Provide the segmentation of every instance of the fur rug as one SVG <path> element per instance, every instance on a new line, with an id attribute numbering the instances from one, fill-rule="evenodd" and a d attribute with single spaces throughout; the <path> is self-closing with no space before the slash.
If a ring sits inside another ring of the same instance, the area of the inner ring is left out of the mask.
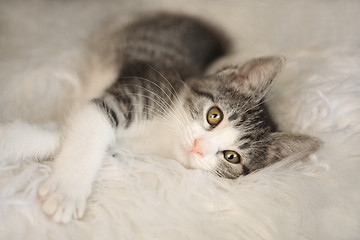
<path id="1" fill-rule="evenodd" d="M 208 1 L 203 0 L 165 1 L 59 1 L 32 0 L 26 1 L 0 1 L 0 225 L 0 239 L 299 239 L 359 239 L 360 235 L 360 95 L 360 55 L 358 26 L 360 5 L 358 1 L 317 1 L 289 2 L 280 0 L 269 3 L 248 0 Z M 239 63 L 250 57 L 280 53 L 288 58 L 286 67 L 269 95 L 268 102 L 275 119 L 283 130 L 311 134 L 323 140 L 324 146 L 319 152 L 306 159 L 295 156 L 263 170 L 235 180 L 226 180 L 198 170 L 187 170 L 171 159 L 160 159 L 150 156 L 138 156 L 119 147 L 110 151 L 98 176 L 83 219 L 66 224 L 56 224 L 42 213 L 37 195 L 37 187 L 51 173 L 52 157 L 61 139 L 61 123 L 72 105 L 96 95 L 106 84 L 111 72 L 101 61 L 89 68 L 88 50 L 85 46 L 90 36 L 101 34 L 104 30 L 96 30 L 107 24 L 123 24 L 139 12 L 162 10 L 181 11 L 205 18 L 224 29 L 234 43 L 232 55 L 224 58 L 216 64 Z"/>

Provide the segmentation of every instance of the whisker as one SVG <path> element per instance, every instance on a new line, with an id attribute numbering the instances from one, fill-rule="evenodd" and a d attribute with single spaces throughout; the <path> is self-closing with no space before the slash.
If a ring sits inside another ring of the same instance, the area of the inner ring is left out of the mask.
<path id="1" fill-rule="evenodd" d="M 176 90 L 169 80 L 158 70 L 154 67 L 150 65 L 147 65 L 156 72 L 168 83 L 171 88 L 175 98 L 176 98 L 181 105 L 183 105 L 183 104 Z M 183 86 L 187 86 L 185 82 L 183 81 L 179 81 L 185 85 Z M 181 77 L 179 76 L 181 75 L 177 74 L 178 77 Z M 175 81 L 178 81 L 178 79 L 175 79 Z M 173 66 L 171 67 L 175 70 L 173 67 Z M 177 73 L 176 70 L 175 72 Z M 174 102 L 173 104 L 175 104 Z"/>
<path id="2" fill-rule="evenodd" d="M 160 100 L 163 105 L 162 105 L 155 99 L 145 95 L 138 93 L 130 93 L 133 95 L 137 95 L 141 96 L 146 97 L 151 100 L 159 106 L 162 110 L 166 111 L 167 110 L 163 107 L 167 107 L 167 109 L 169 109 L 173 117 L 172 118 L 177 121 L 182 125 L 183 129 L 186 129 L 185 125 L 182 123 L 174 113 L 174 111 L 171 105 L 164 100 L 161 96 L 150 90 L 140 85 L 132 84 L 120 84 L 123 86 L 133 86 L 138 87 L 150 93 L 155 96 Z"/>
<path id="3" fill-rule="evenodd" d="M 142 104 L 132 104 L 136 106 L 141 106 L 146 108 L 150 111 L 152 112 L 148 114 L 154 117 L 157 117 L 162 121 L 164 122 L 162 124 L 167 126 L 171 126 L 173 129 L 177 130 L 177 126 L 172 122 L 165 118 L 164 117 L 162 114 L 154 110 L 147 106 L 143 106 Z M 129 112 L 138 113 L 138 111 L 134 110 L 133 110 Z M 164 124 L 167 123 L 168 125 Z M 128 105 L 130 104 L 125 104 Z"/>
<path id="4" fill-rule="evenodd" d="M 173 91 L 173 94 L 176 99 L 182 107 L 181 110 L 183 110 L 185 118 L 188 124 L 190 122 L 187 116 L 185 109 L 183 107 L 183 103 L 180 98 L 176 90 L 167 78 L 159 71 L 154 67 L 150 65 L 147 65 L 159 74 L 169 85 Z M 173 69 L 176 73 L 179 78 L 180 76 L 173 67 L 172 65 L 171 65 Z M 184 85 L 188 87 L 184 81 L 181 81 Z M 170 99 L 174 105 L 176 104 Z M 176 78 L 175 80 L 177 80 Z"/>
<path id="5" fill-rule="evenodd" d="M 170 101 L 171 101 L 171 98 L 161 86 L 153 81 L 149 79 L 141 77 L 121 77 L 124 78 L 136 78 L 149 82 L 149 83 L 154 85 L 163 92 Z M 165 85 L 164 87 L 171 93 L 171 90 Z M 139 86 L 141 85 L 136 85 Z M 164 85 L 163 83 L 162 85 Z"/>
<path id="6" fill-rule="evenodd" d="M 134 84 L 120 84 L 123 85 L 134 86 L 143 89 L 148 92 L 157 97 L 160 100 L 158 101 L 152 99 L 152 102 L 161 107 L 163 111 L 162 112 L 172 119 L 180 123 L 182 129 L 186 132 L 185 136 L 191 135 L 189 139 L 185 139 L 190 144 L 193 142 L 190 138 L 194 138 L 193 134 L 189 126 L 190 121 L 187 115 L 189 114 L 185 110 L 184 105 L 179 95 L 171 82 L 158 70 L 154 67 L 148 64 L 148 66 L 160 75 L 168 85 L 168 86 L 162 82 L 155 79 L 149 79 L 142 77 L 120 77 L 125 79 L 130 78 L 135 78 L 140 79 L 149 83 L 153 85 L 157 88 L 164 94 L 171 104 L 158 94 L 140 85 Z M 189 88 L 185 82 L 174 78 L 174 80 L 182 83 L 185 87 Z M 165 111 L 164 106 L 170 111 L 170 114 Z M 180 104 L 175 104 L 173 98 L 179 103 Z M 178 73 L 175 71 L 178 77 L 180 77 Z M 184 121 L 188 124 L 184 124 L 183 122 Z"/>

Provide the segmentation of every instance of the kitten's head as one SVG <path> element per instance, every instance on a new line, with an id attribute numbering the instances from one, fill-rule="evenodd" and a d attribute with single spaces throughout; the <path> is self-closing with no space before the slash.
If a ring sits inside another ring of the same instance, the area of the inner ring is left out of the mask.
<path id="1" fill-rule="evenodd" d="M 264 98 L 272 84 L 273 80 L 283 67 L 285 60 L 281 57 L 265 57 L 252 60 L 239 67 L 229 67 L 222 70 L 213 75 L 198 79 L 190 79 L 186 82 L 188 86 L 182 94 L 183 104 L 188 114 L 186 125 L 187 131 L 183 132 L 186 140 L 182 145 L 182 152 L 177 159 L 189 168 L 197 168 L 215 172 L 219 175 L 229 178 L 235 178 L 244 175 L 278 161 L 293 154 L 300 153 L 309 154 L 317 150 L 321 142 L 316 138 L 304 135 L 276 132 L 276 128 L 263 103 Z"/>

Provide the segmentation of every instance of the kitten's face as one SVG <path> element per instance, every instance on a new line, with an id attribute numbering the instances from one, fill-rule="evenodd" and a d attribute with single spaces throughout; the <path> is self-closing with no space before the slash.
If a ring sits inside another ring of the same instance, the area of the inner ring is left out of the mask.
<path id="1" fill-rule="evenodd" d="M 181 96 L 186 115 L 183 122 L 187 130 L 181 132 L 184 136 L 178 138 L 184 140 L 179 144 L 180 148 L 177 155 L 178 160 L 187 167 L 207 170 L 228 178 L 236 178 L 268 165 L 294 153 L 304 151 L 311 152 L 318 148 L 319 141 L 309 136 L 280 133 L 275 133 L 275 127 L 262 101 L 271 84 L 273 79 L 282 67 L 284 61 L 280 58 L 264 58 L 251 61 L 242 67 L 231 67 L 211 76 L 201 79 L 191 79 L 187 81 L 188 88 L 184 89 Z"/>
<path id="2" fill-rule="evenodd" d="M 189 82 L 190 90 L 185 100 L 185 106 L 190 115 L 192 121 L 189 125 L 192 140 L 189 146 L 190 150 L 188 157 L 189 167 L 196 168 L 201 168 L 207 170 L 212 170 L 221 175 L 231 178 L 235 178 L 242 174 L 246 174 L 253 169 L 253 164 L 256 165 L 254 157 L 264 155 L 266 149 L 261 141 L 265 141 L 262 136 L 266 136 L 271 128 L 271 122 L 264 122 L 264 109 L 255 102 L 240 93 L 233 90 L 229 79 L 220 79 L 213 76 L 206 79 Z M 206 82 L 206 84 L 198 84 L 202 82 Z M 255 145 L 253 141 L 257 141 Z"/>

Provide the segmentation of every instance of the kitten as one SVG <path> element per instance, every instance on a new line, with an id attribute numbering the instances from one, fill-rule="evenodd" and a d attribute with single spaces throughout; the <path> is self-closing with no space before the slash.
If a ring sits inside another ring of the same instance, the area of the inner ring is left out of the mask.
<path id="1" fill-rule="evenodd" d="M 58 222 L 65 222 L 82 217 L 86 206 L 86 200 L 91 193 L 92 183 L 100 167 L 107 149 L 115 143 L 136 153 L 143 153 L 177 160 L 187 168 L 195 168 L 213 172 L 221 177 L 236 178 L 267 166 L 293 154 L 300 153 L 310 154 L 320 146 L 319 140 L 309 136 L 278 132 L 263 102 L 265 95 L 271 86 L 274 79 L 284 66 L 284 59 L 280 57 L 266 57 L 250 60 L 242 66 L 233 66 L 225 68 L 212 75 L 205 76 L 202 71 L 215 59 L 225 53 L 226 43 L 217 31 L 200 21 L 190 17 L 166 14 L 160 14 L 135 21 L 117 34 L 116 41 L 117 50 L 119 66 L 119 74 L 115 83 L 99 98 L 93 100 L 72 113 L 68 121 L 67 132 L 59 152 L 55 159 L 52 175 L 42 185 L 38 190 L 44 212 Z"/>

